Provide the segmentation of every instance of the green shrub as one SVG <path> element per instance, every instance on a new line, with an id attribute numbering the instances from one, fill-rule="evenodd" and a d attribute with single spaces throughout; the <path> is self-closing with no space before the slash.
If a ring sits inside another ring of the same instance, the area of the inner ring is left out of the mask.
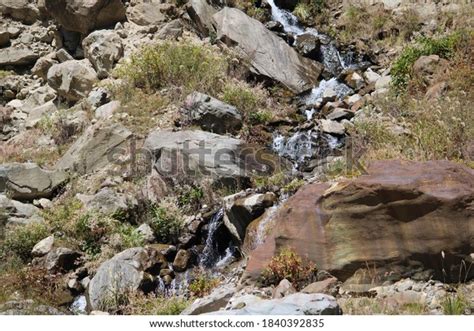
<path id="1" fill-rule="evenodd" d="M 23 226 L 15 227 L 6 231 L 5 240 L 0 245 L 0 256 L 4 257 L 12 254 L 17 256 L 23 260 L 26 261 L 32 258 L 31 251 L 37 243 L 48 236 L 49 234 L 48 228 L 43 224 L 39 223 L 33 223 Z"/>
<path id="2" fill-rule="evenodd" d="M 117 69 L 117 75 L 121 78 L 127 80 L 136 86 L 154 90 L 172 86 L 184 87 L 188 92 L 196 90 L 206 93 L 216 94 L 220 89 L 221 85 L 221 79 L 226 77 L 228 65 L 226 58 L 218 54 L 210 47 L 191 43 L 188 40 L 183 42 L 165 42 L 145 47 L 131 57 L 130 61 L 122 63 Z"/>
<path id="3" fill-rule="evenodd" d="M 0 79 L 7 77 L 14 74 L 14 73 L 10 71 L 0 70 Z"/>
<path id="4" fill-rule="evenodd" d="M 195 278 L 191 282 L 188 288 L 192 296 L 199 297 L 203 297 L 207 295 L 219 284 L 219 280 L 203 271 L 199 271 L 198 270 L 199 274 L 195 274 Z"/>
<path id="5" fill-rule="evenodd" d="M 204 198 L 204 192 L 202 188 L 198 186 L 191 185 L 185 185 L 181 190 L 178 195 L 178 204 L 183 210 L 187 210 L 191 211 L 196 210 L 200 208 L 202 199 Z"/>
<path id="6" fill-rule="evenodd" d="M 465 299 L 461 295 L 457 294 L 458 295 L 448 295 L 442 303 L 443 313 L 446 315 L 461 315 L 465 313 L 466 308 L 470 307 L 469 306 Z"/>
<path id="7" fill-rule="evenodd" d="M 315 265 L 312 262 L 302 258 L 296 252 L 290 248 L 283 248 L 278 255 L 273 257 L 268 265 L 262 273 L 262 280 L 265 285 L 277 284 L 284 279 L 286 279 L 291 282 L 296 289 L 299 289 L 306 284 L 311 282 L 314 278 L 317 270 Z"/>
<path id="8" fill-rule="evenodd" d="M 448 36 L 436 39 L 426 37 L 419 39 L 415 46 L 410 46 L 404 49 L 392 66 L 391 72 L 392 76 L 392 84 L 397 90 L 401 91 L 405 89 L 411 77 L 413 65 L 419 57 L 435 54 L 444 58 L 450 58 L 454 52 L 456 47 L 461 40 L 462 35 L 459 31 Z"/>
<path id="9" fill-rule="evenodd" d="M 129 224 L 124 223 L 117 226 L 115 232 L 115 233 L 119 234 L 120 238 L 120 250 L 124 250 L 130 248 L 143 246 L 145 243 L 143 235 L 136 231 L 134 227 Z"/>
<path id="10" fill-rule="evenodd" d="M 175 243 L 177 240 L 181 231 L 183 224 L 183 218 L 180 211 L 177 207 L 175 203 L 169 200 L 165 200 L 158 205 L 153 207 L 152 206 L 151 214 L 150 225 L 154 232 L 157 239 L 160 243 Z"/>

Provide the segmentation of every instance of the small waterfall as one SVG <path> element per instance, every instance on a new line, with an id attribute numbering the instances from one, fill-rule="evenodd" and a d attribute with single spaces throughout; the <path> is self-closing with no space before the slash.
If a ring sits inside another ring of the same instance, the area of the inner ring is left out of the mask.
<path id="1" fill-rule="evenodd" d="M 283 25 L 285 32 L 294 34 L 298 35 L 304 33 L 305 31 L 299 24 L 297 17 L 290 12 L 283 10 L 276 6 L 274 0 L 267 0 L 267 1 L 271 7 L 272 17 L 273 20 L 279 22 Z"/>
<path id="2" fill-rule="evenodd" d="M 322 101 L 322 98 L 325 90 L 330 89 L 335 91 L 338 99 L 342 99 L 353 92 L 351 88 L 344 84 L 339 82 L 336 78 L 332 78 L 329 80 L 321 80 L 318 86 L 313 88 L 310 94 L 303 101 L 308 105 L 313 105 L 318 103 Z"/>

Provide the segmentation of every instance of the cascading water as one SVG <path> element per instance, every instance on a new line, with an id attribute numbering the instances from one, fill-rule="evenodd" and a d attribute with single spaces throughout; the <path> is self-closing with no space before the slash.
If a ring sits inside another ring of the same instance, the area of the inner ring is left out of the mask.
<path id="1" fill-rule="evenodd" d="M 303 111 L 308 122 L 312 121 L 314 115 L 317 111 L 317 106 L 322 100 L 325 90 L 330 89 L 334 90 L 339 100 L 354 92 L 351 88 L 339 81 L 336 77 L 345 69 L 352 66 L 340 53 L 337 48 L 334 41 L 326 35 L 317 33 L 319 32 L 312 28 L 305 28 L 300 25 L 296 16 L 289 12 L 278 7 L 273 0 L 268 0 L 272 13 L 272 19 L 281 23 L 286 33 L 293 34 L 296 40 L 301 35 L 306 34 L 310 34 L 318 37 L 321 42 L 320 49 L 321 57 L 321 61 L 326 71 L 335 77 L 322 81 L 312 89 L 310 94 L 302 98 L 303 103 L 309 107 Z M 290 159 L 294 164 L 294 170 L 300 170 L 305 167 L 305 163 L 312 158 L 328 156 L 328 151 L 340 147 L 340 142 L 338 138 L 326 134 L 322 134 L 315 130 L 309 130 L 305 129 L 296 131 L 292 136 L 286 137 L 278 133 L 274 135 L 272 149 L 281 156 Z"/>
<path id="2" fill-rule="evenodd" d="M 274 0 L 266 0 L 271 7 L 272 19 L 276 21 L 281 23 L 285 31 L 285 32 L 294 34 L 298 35 L 304 33 L 305 31 L 299 24 L 297 17 L 291 13 L 285 10 L 283 10 L 276 6 Z"/>
<path id="3" fill-rule="evenodd" d="M 201 265 L 207 267 L 213 267 L 219 258 L 218 250 L 217 249 L 216 234 L 217 230 L 223 221 L 224 211 L 222 207 L 219 211 L 214 214 L 209 223 L 208 235 L 206 240 L 205 247 L 202 253 L 199 261 Z"/>

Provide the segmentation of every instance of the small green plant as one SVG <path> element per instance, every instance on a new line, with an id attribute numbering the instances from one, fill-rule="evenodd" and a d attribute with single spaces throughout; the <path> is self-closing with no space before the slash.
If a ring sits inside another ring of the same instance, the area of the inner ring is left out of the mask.
<path id="1" fill-rule="evenodd" d="M 295 192 L 301 187 L 305 184 L 305 180 L 296 178 L 294 179 L 283 187 L 283 192 L 286 192 L 291 193 Z"/>
<path id="2" fill-rule="evenodd" d="M 14 73 L 10 71 L 0 70 L 0 79 L 13 75 Z"/>
<path id="3" fill-rule="evenodd" d="M 216 278 L 209 275 L 203 271 L 197 271 L 194 278 L 190 284 L 188 288 L 192 296 L 199 297 L 203 297 L 209 294 L 212 290 L 214 288 L 219 284 L 219 280 Z"/>
<path id="4" fill-rule="evenodd" d="M 453 294 L 447 296 L 442 303 L 443 313 L 446 315 L 460 315 L 464 314 L 467 307 L 468 307 L 468 303 L 466 301 L 464 297 L 459 294 Z"/>
<path id="5" fill-rule="evenodd" d="M 25 261 L 27 261 L 32 258 L 31 253 L 34 246 L 41 240 L 47 237 L 49 234 L 48 228 L 42 223 L 32 223 L 27 225 L 15 227 L 6 231 L 5 240 L 0 245 L 0 257 L 5 257 L 8 255 L 13 254 Z"/>
<path id="6" fill-rule="evenodd" d="M 116 233 L 118 233 L 120 237 L 120 241 L 121 245 L 120 250 L 124 250 L 130 248 L 143 246 L 145 242 L 143 236 L 138 232 L 137 232 L 135 228 L 129 224 L 124 223 L 117 226 Z"/>
<path id="7" fill-rule="evenodd" d="M 296 289 L 300 289 L 300 288 L 314 279 L 317 270 L 315 264 L 302 258 L 291 248 L 283 248 L 278 254 L 272 258 L 269 264 L 262 273 L 262 280 L 265 285 L 278 284 L 281 280 L 286 279 L 291 282 Z"/>
<path id="8" fill-rule="evenodd" d="M 202 188 L 198 186 L 193 186 L 185 185 L 184 187 L 178 196 L 178 203 L 180 207 L 189 210 L 195 210 L 200 208 L 200 203 L 204 197 L 204 192 Z"/>
<path id="9" fill-rule="evenodd" d="M 391 72 L 392 76 L 392 85 L 399 91 L 403 91 L 411 78 L 413 65 L 418 58 L 420 57 L 434 54 L 444 58 L 450 58 L 454 52 L 456 47 L 461 40 L 462 35 L 459 31 L 448 36 L 436 39 L 426 37 L 419 39 L 415 46 L 410 46 L 404 49 L 392 66 Z"/>
<path id="10" fill-rule="evenodd" d="M 181 231 L 183 224 L 183 219 L 180 211 L 175 202 L 168 200 L 163 200 L 159 205 L 152 207 L 151 214 L 150 225 L 154 232 L 157 238 L 160 243 L 175 243 L 177 240 Z"/>
<path id="11" fill-rule="evenodd" d="M 118 66 L 116 73 L 120 78 L 127 80 L 135 86 L 145 88 L 148 90 L 158 90 L 165 87 L 169 87 L 173 86 L 184 87 L 188 92 L 196 90 L 206 93 L 216 94 L 219 90 L 221 85 L 221 79 L 226 76 L 228 66 L 227 59 L 223 56 L 218 54 L 210 47 L 187 42 L 165 42 L 145 47 L 131 57 L 130 62 L 125 62 Z"/>
<path id="12" fill-rule="evenodd" d="M 152 294 L 148 295 L 135 293 L 137 294 L 129 296 L 127 305 L 122 310 L 124 314 L 131 315 L 178 315 L 190 305 L 192 301 L 186 299 L 182 297 L 176 296 L 169 297 L 157 296 Z"/>
<path id="13" fill-rule="evenodd" d="M 265 124 L 272 120 L 273 116 L 271 112 L 264 110 L 254 112 L 250 112 L 248 115 L 249 122 L 252 124 Z"/>

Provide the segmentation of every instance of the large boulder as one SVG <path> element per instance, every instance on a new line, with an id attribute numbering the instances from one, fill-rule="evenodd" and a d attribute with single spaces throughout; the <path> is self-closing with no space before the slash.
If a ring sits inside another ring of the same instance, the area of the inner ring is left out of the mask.
<path id="1" fill-rule="evenodd" d="M 227 284 L 214 289 L 209 295 L 202 298 L 196 300 L 181 313 L 181 315 L 198 315 L 213 312 L 225 307 L 236 291 L 235 286 Z"/>
<path id="2" fill-rule="evenodd" d="M 229 133 L 236 133 L 242 126 L 242 116 L 238 110 L 234 107 L 208 95 L 197 92 L 194 92 L 186 98 L 184 107 L 187 111 L 191 121 L 195 124 L 197 124 L 204 130 L 220 134 Z"/>
<path id="3" fill-rule="evenodd" d="M 248 195 L 243 195 L 239 193 L 223 198 L 225 211 L 224 218 L 224 223 L 229 231 L 238 242 L 243 242 L 248 225 L 254 220 L 263 214 L 266 208 L 272 206 L 277 199 L 276 194 L 269 192 L 264 194 L 259 193 Z"/>
<path id="4" fill-rule="evenodd" d="M 91 64 L 88 60 L 71 60 L 56 64 L 51 67 L 48 72 L 47 77 L 48 84 L 55 90 L 57 91 L 58 95 L 69 101 L 78 101 L 83 98 L 85 98 L 92 89 L 97 80 L 97 75 Z"/>
<path id="5" fill-rule="evenodd" d="M 0 0 L 0 14 L 4 16 L 10 17 L 14 19 L 22 22 L 26 24 L 31 24 L 35 22 L 39 17 L 40 13 L 35 3 L 37 1 L 27 0 Z"/>
<path id="6" fill-rule="evenodd" d="M 160 175 L 167 177 L 175 177 L 181 175 L 186 175 L 194 177 L 208 176 L 225 181 L 232 181 L 246 177 L 245 169 L 241 167 L 237 162 L 237 156 L 239 153 L 239 147 L 242 143 L 241 140 L 198 130 L 187 130 L 174 132 L 170 130 L 158 130 L 151 133 L 147 138 L 144 144 L 144 149 L 148 150 L 154 162 L 154 166 Z"/>
<path id="7" fill-rule="evenodd" d="M 101 264 L 95 275 L 91 280 L 88 287 L 87 296 L 88 305 L 91 310 L 107 310 L 116 303 L 113 299 L 124 295 L 131 294 L 139 289 L 147 292 L 153 290 L 153 282 L 151 278 L 151 274 L 157 274 L 163 259 L 162 255 L 152 248 L 130 248 L 116 255 L 112 258 Z"/>
<path id="8" fill-rule="evenodd" d="M 68 177 L 65 172 L 56 170 L 55 171 L 42 169 L 37 165 L 33 163 L 14 163 L 10 164 L 5 164 L 0 166 L 0 192 L 6 192 L 10 198 L 20 200 L 31 200 L 41 198 L 49 198 L 66 182 Z"/>
<path id="9" fill-rule="evenodd" d="M 123 152 L 128 139 L 132 136 L 132 132 L 118 124 L 104 124 L 100 122 L 87 128 L 84 132 L 74 143 L 65 154 L 56 164 L 56 169 L 73 170 L 82 174 L 94 172 L 101 169 L 114 162 L 114 154 Z"/>
<path id="10" fill-rule="evenodd" d="M 315 85 L 322 70 L 321 64 L 301 56 L 283 40 L 269 30 L 260 22 L 248 16 L 238 9 L 226 7 L 213 16 L 217 30 L 217 38 L 230 46 L 233 46 L 248 58 L 252 67 L 257 74 L 265 76 L 277 81 L 289 88 L 292 92 L 300 93 L 309 89 Z"/>
<path id="11" fill-rule="evenodd" d="M 158 25 L 166 21 L 166 17 L 161 8 L 161 3 L 158 1 L 152 1 L 150 2 L 141 2 L 129 7 L 127 10 L 127 16 L 128 20 L 138 25 Z"/>
<path id="12" fill-rule="evenodd" d="M 317 268 L 329 271 L 339 279 L 346 280 L 358 269 L 368 266 L 391 267 L 413 263 L 434 271 L 434 276 L 447 281 L 459 279 L 459 264 L 473 251 L 474 213 L 472 206 L 474 199 L 474 170 L 458 164 L 445 161 L 415 162 L 393 160 L 375 162 L 368 167 L 368 174 L 355 179 L 341 181 L 332 185 L 328 183 L 317 183 L 304 186 L 279 209 L 275 216 L 273 229 L 264 242 L 251 253 L 246 275 L 257 278 L 273 256 L 284 247 L 290 247 L 316 264 Z M 461 275 L 462 279 L 474 276 L 472 270 L 470 275 Z"/>
<path id="13" fill-rule="evenodd" d="M 85 35 L 92 30 L 100 28 L 105 28 L 111 26 L 117 22 L 126 20 L 124 3 L 120 0 L 90 0 L 86 1 L 82 0 L 45 0 L 45 7 L 48 13 L 58 21 L 66 30 L 79 32 Z"/>
<path id="14" fill-rule="evenodd" d="M 186 9 L 188 14 L 193 21 L 199 33 L 203 36 L 208 36 L 211 31 L 215 31 L 212 24 L 213 22 L 212 18 L 215 13 L 217 13 L 217 9 L 216 9 L 209 4 L 207 0 L 190 0 L 187 4 Z"/>
<path id="15" fill-rule="evenodd" d="M 84 52 L 84 56 L 91 62 L 97 72 L 98 78 L 102 79 L 108 77 L 109 73 L 113 68 L 114 64 L 120 60 L 123 55 L 123 48 L 122 41 L 117 32 L 110 30 L 98 30 L 90 34 L 83 40 L 82 44 Z"/>
<path id="16" fill-rule="evenodd" d="M 225 310 L 218 311 L 210 314 L 215 315 L 260 315 L 264 316 L 271 315 L 341 315 L 342 311 L 337 303 L 335 298 L 331 296 L 323 294 L 313 294 L 295 293 L 279 299 L 266 300 L 253 295 L 246 295 L 232 300 Z"/>
<path id="17" fill-rule="evenodd" d="M 0 67 L 11 66 L 22 66 L 33 65 L 40 56 L 32 50 L 28 48 L 24 47 L 10 47 L 8 48 L 0 49 Z"/>

